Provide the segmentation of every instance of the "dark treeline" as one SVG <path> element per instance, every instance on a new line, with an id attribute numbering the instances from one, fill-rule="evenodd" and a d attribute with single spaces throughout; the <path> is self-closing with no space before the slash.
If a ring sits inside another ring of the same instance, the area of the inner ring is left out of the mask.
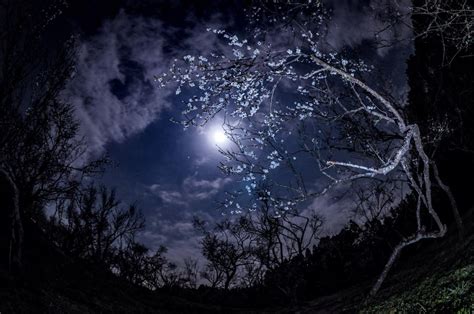
<path id="1" fill-rule="evenodd" d="M 245 286 L 245 277 L 249 277 L 253 274 L 242 267 L 244 277 L 236 282 L 235 288 L 227 291 L 224 279 L 220 285 L 222 289 L 213 289 L 209 287 L 200 287 L 197 292 L 191 291 L 180 291 L 195 301 L 224 304 L 230 306 L 242 306 L 246 303 L 250 306 L 274 304 L 289 304 L 312 299 L 321 296 L 329 295 L 357 284 L 370 282 L 382 269 L 394 246 L 416 228 L 410 209 L 414 202 L 409 198 L 381 222 L 375 219 L 362 226 L 352 221 L 338 233 L 332 236 L 320 237 L 318 243 L 309 245 L 301 252 L 294 252 L 293 257 L 284 257 L 280 260 L 273 261 L 273 266 L 269 266 L 253 285 Z M 247 256 L 255 254 L 254 258 L 249 258 L 249 263 L 253 262 L 261 256 L 262 248 L 255 245 Z M 203 253 L 213 265 L 213 258 L 206 254 L 208 250 L 206 240 L 203 240 Z M 241 220 L 235 223 L 234 228 L 245 223 Z M 248 234 L 253 232 L 254 228 L 246 228 Z M 219 255 L 223 258 L 227 255 L 221 251 Z M 261 265 L 261 260 L 252 265 Z M 241 265 L 245 265 L 242 260 Z"/>

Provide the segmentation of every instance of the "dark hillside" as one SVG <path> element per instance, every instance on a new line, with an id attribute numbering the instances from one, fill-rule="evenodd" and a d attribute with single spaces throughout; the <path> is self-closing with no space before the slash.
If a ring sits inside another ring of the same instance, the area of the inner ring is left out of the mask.
<path id="1" fill-rule="evenodd" d="M 27 245 L 25 252 L 29 260 L 21 277 L 14 278 L 3 269 L 0 273 L 2 284 L 0 290 L 0 312 L 5 313 L 262 313 L 352 313 L 360 311 L 361 305 L 372 283 L 371 280 L 351 286 L 336 293 L 307 302 L 295 307 L 274 306 L 252 310 L 246 304 L 246 309 L 230 308 L 195 303 L 166 293 L 155 293 L 123 281 L 106 271 L 102 271 L 83 262 L 72 260 L 50 245 L 44 233 L 34 227 L 26 233 L 28 238 L 35 237 L 34 245 Z M 473 302 L 474 288 L 469 282 L 474 274 L 474 235 L 473 210 L 463 217 L 466 222 L 466 242 L 459 246 L 456 233 L 452 233 L 444 239 L 437 241 L 425 241 L 411 248 L 402 256 L 377 297 L 363 312 L 377 313 L 400 309 L 401 301 L 409 312 L 417 306 L 436 304 L 437 308 L 431 308 L 431 312 L 446 313 L 451 311 L 450 302 L 454 300 L 461 302 Z M 457 290 L 464 285 L 469 285 L 463 290 Z"/>
<path id="2" fill-rule="evenodd" d="M 288 309 L 281 309 L 279 313 L 291 313 L 295 312 L 306 313 L 415 313 L 423 312 L 430 313 L 452 313 L 463 308 L 464 312 L 458 313 L 471 313 L 474 305 L 474 286 L 472 282 L 474 275 L 474 236 L 473 209 L 464 218 L 466 222 L 466 241 L 459 245 L 456 233 L 452 233 L 444 239 L 437 241 L 425 241 L 409 249 L 401 257 L 376 298 L 367 305 L 363 305 L 367 292 L 371 288 L 372 281 L 368 281 L 337 292 L 331 295 L 315 299 L 301 306 Z"/>
<path id="3" fill-rule="evenodd" d="M 22 272 L 16 276 L 11 275 L 4 269 L 0 269 L 0 313 L 7 313 L 157 313 L 182 312 L 211 313 L 218 310 L 211 306 L 202 306 L 177 297 L 168 296 L 164 297 L 158 294 L 120 279 L 109 272 L 84 261 L 73 259 L 63 254 L 33 222 L 29 221 L 25 226 L 24 266 Z"/>

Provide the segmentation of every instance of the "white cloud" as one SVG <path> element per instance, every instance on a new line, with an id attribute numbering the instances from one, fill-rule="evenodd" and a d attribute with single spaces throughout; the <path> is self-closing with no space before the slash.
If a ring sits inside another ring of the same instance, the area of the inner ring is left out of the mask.
<path id="1" fill-rule="evenodd" d="M 194 176 L 189 176 L 184 179 L 181 185 L 177 188 L 171 188 L 158 184 L 154 184 L 148 187 L 149 192 L 159 197 L 165 204 L 189 206 L 192 202 L 207 200 L 217 195 L 218 192 L 226 185 L 233 180 L 230 178 L 217 178 L 213 180 L 198 179 Z"/>
<path id="2" fill-rule="evenodd" d="M 341 230 L 349 221 L 353 216 L 354 202 L 352 198 L 352 194 L 346 191 L 351 187 L 347 186 L 339 186 L 316 198 L 312 202 L 301 214 L 308 217 L 313 213 L 316 213 L 324 218 L 323 230 L 323 234 L 335 234 Z"/>
<path id="3" fill-rule="evenodd" d="M 210 162 L 212 160 L 208 157 L 205 156 L 201 157 L 200 157 L 194 160 L 194 164 L 198 167 Z"/>
<path id="4" fill-rule="evenodd" d="M 81 126 L 81 132 L 87 141 L 91 153 L 102 152 L 106 144 L 112 142 L 120 142 L 129 137 L 140 132 L 159 117 L 162 110 L 171 106 L 166 97 L 172 94 L 171 87 L 167 89 L 159 88 L 153 77 L 167 71 L 173 58 L 181 58 L 184 51 L 198 55 L 207 54 L 211 51 L 225 47 L 218 37 L 204 30 L 208 26 L 224 27 L 218 14 L 205 24 L 190 20 L 192 26 L 185 30 L 184 34 L 177 35 L 175 29 L 169 27 L 165 28 L 159 19 L 129 14 L 122 10 L 113 18 L 105 21 L 96 34 L 81 41 L 76 55 L 75 74 L 61 94 L 63 100 L 72 104 L 76 110 L 76 114 Z M 167 47 L 166 36 L 183 36 L 179 46 Z"/>
<path id="5" fill-rule="evenodd" d="M 182 193 L 178 191 L 174 191 L 160 190 L 156 192 L 158 196 L 164 203 L 178 205 L 183 205 L 187 206 L 189 204 L 188 203 L 184 198 Z"/>
<path id="6" fill-rule="evenodd" d="M 213 180 L 202 180 L 196 179 L 193 175 L 192 177 L 188 177 L 184 179 L 183 183 L 183 187 L 187 190 L 190 191 L 202 189 L 211 190 L 211 191 L 218 190 L 228 183 L 232 181 L 232 179 L 227 177 L 228 178 L 217 178 Z"/>
<path id="7" fill-rule="evenodd" d="M 90 152 L 101 152 L 107 143 L 113 141 L 119 142 L 130 136 L 139 132 L 159 117 L 160 112 L 170 104 L 164 99 L 168 92 L 164 90 L 159 90 L 153 81 L 153 76 L 159 72 L 167 69 L 167 58 L 163 53 L 163 41 L 160 35 L 162 26 L 159 20 L 129 15 L 122 11 L 114 19 L 108 20 L 104 23 L 97 34 L 81 42 L 77 52 L 75 70 L 75 74 L 60 96 L 74 106 L 77 117 L 81 125 L 81 132 L 88 141 Z"/>

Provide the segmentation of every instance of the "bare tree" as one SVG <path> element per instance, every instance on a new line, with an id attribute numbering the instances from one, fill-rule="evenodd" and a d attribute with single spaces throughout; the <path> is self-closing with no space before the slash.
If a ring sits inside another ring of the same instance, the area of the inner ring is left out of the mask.
<path id="1" fill-rule="evenodd" d="M 184 259 L 184 263 L 183 278 L 184 278 L 186 287 L 193 289 L 196 289 L 200 271 L 199 268 L 198 261 L 197 259 L 188 257 Z"/>
<path id="2" fill-rule="evenodd" d="M 302 256 L 306 250 L 314 245 L 322 229 L 323 223 L 323 218 L 316 214 L 312 213 L 305 214 L 299 213 L 295 208 L 275 213 L 270 205 L 268 196 L 263 190 L 259 192 L 262 205 L 259 210 L 248 214 L 248 232 L 254 235 L 256 244 L 255 253 L 258 258 L 260 263 L 268 269 L 272 269 L 297 256 Z"/>
<path id="3" fill-rule="evenodd" d="M 204 237 L 202 241 L 202 252 L 208 261 L 203 277 L 210 282 L 211 286 L 214 287 L 221 285 L 226 291 L 237 281 L 239 274 L 243 267 L 254 262 L 252 256 L 255 238 L 254 240 L 251 233 L 247 232 L 247 219 L 239 219 L 234 223 L 228 220 L 217 223 L 212 232 L 206 230 L 203 222 L 196 219 L 194 225 L 203 233 Z"/>
<path id="4" fill-rule="evenodd" d="M 218 55 L 184 57 L 185 65 L 177 64 L 171 68 L 171 73 L 156 79 L 164 85 L 170 77 L 179 85 L 177 94 L 184 90 L 193 95 L 186 101 L 183 126 L 202 126 L 212 119 L 219 119 L 233 146 L 221 150 L 228 161 L 220 166 L 226 173 L 239 175 L 246 185 L 245 190 L 231 194 L 227 204 L 238 211 L 258 209 L 257 200 L 243 203 L 239 198 L 252 196 L 261 181 L 271 188 L 269 192 L 272 207 L 277 214 L 303 206 L 310 200 L 325 194 L 334 187 L 365 179 L 384 178 L 390 176 L 406 179 L 418 199 L 418 205 L 413 210 L 419 218 L 421 210 L 426 210 L 436 226 L 436 230 L 427 230 L 420 217 L 417 231 L 397 245 L 370 293 L 375 295 L 402 249 L 423 239 L 444 237 L 447 230 L 434 207 L 432 199 L 433 162 L 426 152 L 418 124 L 405 118 L 404 105 L 399 103 L 386 91 L 381 90 L 369 77 L 372 67 L 359 60 L 350 59 L 336 52 L 324 53 L 318 37 L 318 29 L 325 17 L 319 2 L 298 3 L 291 1 L 285 4 L 262 1 L 265 5 L 250 12 L 253 17 L 259 17 L 269 3 L 279 18 L 271 20 L 271 29 L 254 28 L 253 38 L 242 39 L 223 30 L 211 30 L 227 42 L 229 49 Z"/>
<path id="5" fill-rule="evenodd" d="M 448 66 L 456 57 L 472 57 L 472 49 L 474 30 L 473 26 L 474 14 L 474 7 L 471 0 L 415 0 L 413 1 L 389 1 L 381 2 L 377 5 L 385 5 L 383 8 L 376 12 L 379 19 L 384 21 L 379 29 L 374 29 L 374 45 L 378 48 L 384 48 L 393 47 L 401 43 L 405 44 L 417 40 L 431 39 L 435 38 L 440 45 L 438 48 L 442 50 L 441 65 Z M 410 32 L 405 31 L 399 31 L 404 28 Z M 404 34 L 401 37 L 399 32 Z"/>
<path id="6" fill-rule="evenodd" d="M 176 264 L 168 260 L 165 255 L 167 251 L 167 248 L 161 245 L 156 251 L 154 255 L 151 256 L 149 261 L 150 267 L 150 286 L 154 289 L 162 288 L 171 289 L 177 287 L 185 287 L 187 283 L 188 283 L 184 273 L 180 271 L 180 270 Z"/>
<path id="7" fill-rule="evenodd" d="M 212 263 L 208 263 L 208 265 L 207 263 L 202 271 L 201 270 L 200 276 L 208 282 L 211 288 L 216 288 L 221 286 L 224 280 L 224 272 L 220 267 L 216 267 L 216 264 Z"/>
<path id="8" fill-rule="evenodd" d="M 457 1 L 453 0 L 420 0 L 414 1 L 412 13 L 416 20 L 421 20 L 423 25 L 415 25 L 415 37 L 423 37 L 436 36 L 439 38 L 443 48 L 443 63 L 446 59 L 449 63 L 459 55 L 468 56 L 472 56 L 470 49 L 474 41 L 474 8 L 471 2 L 467 0 L 461 0 Z M 454 51 L 448 51 L 453 49 L 454 47 Z"/>
<path id="9" fill-rule="evenodd" d="M 262 210 L 238 216 L 234 221 L 227 219 L 217 223 L 212 230 L 207 230 L 203 221 L 195 219 L 195 227 L 205 236 L 201 242 L 203 254 L 207 259 L 208 263 L 201 276 L 208 281 L 213 288 L 221 286 L 228 290 L 231 286 L 251 286 L 262 282 L 265 271 L 273 269 L 299 256 L 302 257 L 306 250 L 314 244 L 321 229 L 322 220 L 318 215 L 305 216 L 293 210 L 276 215 L 269 208 L 264 206 Z"/>
<path id="10" fill-rule="evenodd" d="M 263 284 L 266 270 L 265 266 L 260 262 L 258 258 L 256 258 L 250 263 L 245 264 L 243 267 L 243 273 L 240 278 L 240 286 L 250 288 L 259 286 Z"/>
<path id="11" fill-rule="evenodd" d="M 101 162 L 86 162 L 82 159 L 86 148 L 81 139 L 77 137 L 78 125 L 74 118 L 73 110 L 71 106 L 60 101 L 58 95 L 65 83 L 70 78 L 72 71 L 72 63 L 73 41 L 67 41 L 54 47 L 45 44 L 45 36 L 48 27 L 61 10 L 62 2 L 53 0 L 40 3 L 21 1 L 1 0 L 0 5 L 0 170 L 12 183 L 17 190 L 16 202 L 18 203 L 13 233 L 17 234 L 13 251 L 18 252 L 19 259 L 22 243 L 22 225 L 25 219 L 32 219 L 37 223 L 44 220 L 44 208 L 48 203 L 65 197 L 78 187 L 83 177 L 99 171 Z"/>
<path id="12" fill-rule="evenodd" d="M 357 185 L 353 188 L 356 200 L 356 206 L 354 210 L 354 215 L 356 220 L 361 220 L 361 224 L 370 224 L 376 221 L 382 220 L 385 216 L 389 214 L 392 208 L 398 204 L 398 203 L 403 197 L 402 193 L 396 193 L 404 190 L 393 182 L 379 181 L 369 181 L 366 185 L 361 184 Z M 395 198 L 399 196 L 398 200 Z"/>
<path id="13" fill-rule="evenodd" d="M 21 266 L 22 252 L 23 229 L 20 216 L 20 211 L 18 207 L 18 192 L 16 186 L 7 173 L 0 168 L 0 189 L 2 192 L 0 198 L 0 204 L 1 208 L 0 215 L 1 230 L 0 237 L 0 254 L 1 258 L 0 263 L 6 265 L 10 271 L 14 268 L 18 268 Z"/>
<path id="14" fill-rule="evenodd" d="M 131 240 L 126 247 L 120 249 L 114 258 L 111 269 L 116 274 L 128 281 L 142 286 L 151 287 L 151 281 L 153 268 L 151 262 L 155 260 L 148 255 L 149 251 L 148 248 L 141 244 Z"/>
<path id="15" fill-rule="evenodd" d="M 254 254 L 258 261 L 257 265 L 265 271 L 272 271 L 276 269 L 287 269 L 286 276 L 281 277 L 277 280 L 272 282 L 273 285 L 294 301 L 296 300 L 296 291 L 300 285 L 304 281 L 302 277 L 295 273 L 290 267 L 300 266 L 304 256 L 312 246 L 316 244 L 322 230 L 323 220 L 320 216 L 314 213 L 300 213 L 294 208 L 275 214 L 269 205 L 268 196 L 265 192 L 260 191 L 260 199 L 262 203 L 260 210 L 252 212 L 247 215 L 249 222 L 248 232 L 252 234 L 255 238 L 256 246 L 254 250 Z"/>
<path id="16" fill-rule="evenodd" d="M 143 229 L 144 225 L 144 220 L 139 210 L 134 206 L 122 207 L 121 202 L 117 200 L 114 190 L 109 190 L 102 186 L 98 188 L 91 185 L 82 192 L 78 199 L 71 201 L 66 208 L 66 212 L 62 218 L 57 220 L 57 223 L 62 225 L 66 232 L 60 244 L 67 251 L 84 258 L 88 258 L 99 264 L 110 266 L 118 250 L 131 245 L 132 249 L 140 249 L 139 245 L 133 242 L 137 232 Z"/>
<path id="17" fill-rule="evenodd" d="M 185 270 L 180 271 L 176 265 L 168 260 L 165 255 L 167 250 L 164 246 L 160 246 L 152 255 L 148 248 L 143 245 L 130 239 L 127 246 L 120 248 L 115 256 L 111 269 L 114 273 L 128 281 L 145 287 L 152 290 L 161 289 L 171 289 L 177 287 L 195 287 L 196 277 L 192 276 L 196 274 L 197 270 L 192 267 L 197 265 L 189 264 Z"/>

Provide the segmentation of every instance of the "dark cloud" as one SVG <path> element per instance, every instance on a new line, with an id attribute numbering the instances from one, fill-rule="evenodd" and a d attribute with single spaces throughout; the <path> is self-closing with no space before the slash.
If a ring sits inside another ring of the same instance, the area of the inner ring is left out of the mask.
<path id="1" fill-rule="evenodd" d="M 141 131 L 153 121 L 157 119 L 162 110 L 170 106 L 166 99 L 167 91 L 156 89 L 152 76 L 167 68 L 167 57 L 162 54 L 163 41 L 160 35 L 161 27 L 161 22 L 154 19 L 132 16 L 122 11 L 114 19 L 105 21 L 97 34 L 81 42 L 78 49 L 75 75 L 62 94 L 63 98 L 73 104 L 82 127 L 82 131 L 90 146 L 91 151 L 96 152 L 102 151 L 105 145 L 111 141 L 121 142 L 126 138 Z"/>
<path id="2" fill-rule="evenodd" d="M 354 215 L 353 211 L 354 200 L 348 197 L 340 199 L 340 194 L 344 192 L 344 188 L 337 189 L 334 189 L 324 195 L 313 200 L 311 204 L 301 213 L 305 215 L 309 216 L 313 213 L 320 215 L 324 220 L 323 230 L 322 235 L 330 235 L 335 234 L 343 228 Z"/>
<path id="3" fill-rule="evenodd" d="M 333 49 L 337 51 L 347 46 L 353 49 L 366 41 L 373 44 L 377 49 L 377 53 L 382 56 L 386 54 L 389 50 L 401 42 L 406 44 L 411 35 L 411 21 L 409 13 L 411 6 L 411 0 L 405 0 L 400 1 L 382 0 L 358 1 L 348 0 L 338 0 L 334 1 L 325 1 L 328 7 L 331 8 L 331 17 L 327 26 L 327 31 L 324 39 L 325 43 Z"/>
<path id="4" fill-rule="evenodd" d="M 194 228 L 192 221 L 193 215 L 210 222 L 215 221 L 215 217 L 203 211 L 195 210 L 181 210 L 179 219 L 175 218 L 166 218 L 166 215 L 161 214 L 163 210 L 159 209 L 159 213 L 147 219 L 147 230 L 141 233 L 139 237 L 143 242 L 153 250 L 158 249 L 160 245 L 165 245 L 168 249 L 167 257 L 175 263 L 181 264 L 185 258 L 192 257 L 204 261 L 200 248 L 200 242 L 203 236 L 197 232 Z"/>
<path id="5" fill-rule="evenodd" d="M 198 179 L 194 176 L 191 176 L 184 179 L 180 187 L 170 189 L 165 186 L 158 184 L 154 184 L 149 187 L 149 191 L 154 195 L 160 198 L 163 203 L 173 205 L 180 205 L 188 207 L 198 201 L 210 200 L 218 194 L 222 189 L 226 185 L 232 181 L 230 178 L 217 178 L 213 180 Z"/>
<path id="6" fill-rule="evenodd" d="M 159 18 L 130 14 L 122 9 L 115 17 L 104 21 L 97 33 L 83 40 L 78 46 L 75 75 L 62 94 L 63 99 L 73 104 L 82 127 L 82 131 L 93 153 L 103 151 L 105 145 L 111 142 L 121 142 L 125 139 L 144 130 L 148 125 L 158 119 L 162 110 L 172 105 L 167 98 L 172 92 L 168 89 L 160 89 L 154 81 L 155 76 L 168 70 L 171 60 L 176 57 L 182 58 L 183 53 L 200 54 L 224 47 L 215 35 L 206 31 L 206 27 L 225 27 L 220 14 L 213 15 L 205 25 L 189 17 L 187 26 L 180 30 L 175 27 L 165 26 Z M 174 46 L 170 46 L 171 37 L 175 42 Z"/>

